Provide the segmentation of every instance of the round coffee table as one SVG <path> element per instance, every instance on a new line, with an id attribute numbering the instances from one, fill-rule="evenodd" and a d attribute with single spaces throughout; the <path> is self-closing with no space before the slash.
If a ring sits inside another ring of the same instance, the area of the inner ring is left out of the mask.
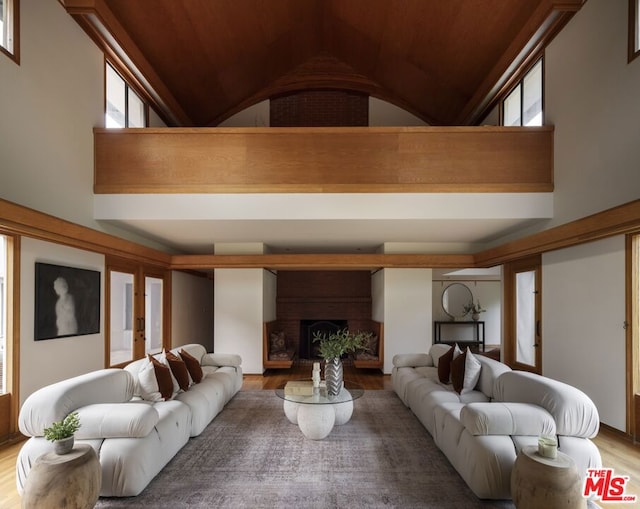
<path id="1" fill-rule="evenodd" d="M 334 425 L 343 425 L 349 421 L 353 412 L 353 401 L 359 398 L 364 394 L 364 390 L 356 383 L 345 381 L 344 387 L 338 395 L 329 395 L 325 387 L 311 388 L 312 394 L 308 395 L 290 394 L 285 392 L 286 383 L 275 390 L 276 395 L 283 400 L 283 406 L 285 414 L 291 423 L 297 424 L 306 438 L 317 440 L 325 439 L 332 430 Z"/>

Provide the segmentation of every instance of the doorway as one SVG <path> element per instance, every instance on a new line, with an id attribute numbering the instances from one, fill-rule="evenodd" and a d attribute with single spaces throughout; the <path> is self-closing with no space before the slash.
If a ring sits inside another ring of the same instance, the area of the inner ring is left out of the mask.
<path id="1" fill-rule="evenodd" d="M 542 370 L 541 294 L 541 260 L 540 255 L 531 257 L 506 264 L 504 270 L 505 279 L 504 284 L 505 352 L 505 361 L 513 368 L 541 374 Z"/>
<path id="2" fill-rule="evenodd" d="M 109 305 L 107 309 L 106 357 L 108 366 L 121 366 L 150 353 L 157 353 L 171 344 L 169 317 L 169 272 L 163 269 L 130 263 L 126 261 L 111 259 L 107 261 L 107 301 Z"/>

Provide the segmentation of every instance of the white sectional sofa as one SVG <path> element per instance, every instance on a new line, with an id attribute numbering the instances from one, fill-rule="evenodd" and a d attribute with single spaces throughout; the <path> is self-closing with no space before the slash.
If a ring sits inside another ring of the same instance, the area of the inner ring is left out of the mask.
<path id="1" fill-rule="evenodd" d="M 510 486 L 511 471 L 518 453 L 525 446 L 536 445 L 540 435 L 557 435 L 559 450 L 574 458 L 580 474 L 584 477 L 587 468 L 601 468 L 601 458 L 598 450 L 591 440 L 599 431 L 599 415 L 593 402 L 581 391 L 564 383 L 531 373 L 512 370 L 504 364 L 481 355 L 473 355 L 474 362 L 480 362 L 480 372 L 475 374 L 474 385 L 456 392 L 450 383 L 441 383 L 438 373 L 440 358 L 451 349 L 448 345 L 434 344 L 428 354 L 401 354 L 394 357 L 391 379 L 395 392 L 412 411 L 432 436 L 436 444 L 476 495 L 484 499 L 511 499 Z"/>
<path id="2" fill-rule="evenodd" d="M 204 347 L 197 343 L 174 348 L 173 353 L 179 356 L 182 349 L 199 361 L 203 377 L 199 383 L 194 383 L 185 391 L 175 387 L 171 399 L 154 401 L 157 397 L 150 397 L 141 381 L 147 372 L 149 360 L 145 358 L 133 362 L 124 369 L 103 369 L 69 379 L 44 387 L 30 395 L 22 406 L 19 417 L 20 432 L 31 437 L 23 446 L 17 459 L 16 474 L 18 491 L 21 495 L 29 472 L 38 456 L 53 449 L 52 444 L 43 437 L 44 428 L 77 410 L 80 417 L 81 427 L 76 434 L 76 442 L 90 444 L 97 453 L 102 469 L 102 482 L 100 496 L 137 496 L 186 443 L 190 437 L 199 435 L 225 405 L 241 389 L 243 377 L 240 356 L 232 354 L 207 353 Z"/>

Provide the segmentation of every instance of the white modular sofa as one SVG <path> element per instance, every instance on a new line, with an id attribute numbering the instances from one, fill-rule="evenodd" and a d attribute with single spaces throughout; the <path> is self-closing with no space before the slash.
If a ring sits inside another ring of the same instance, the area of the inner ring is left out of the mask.
<path id="1" fill-rule="evenodd" d="M 590 439 L 597 435 L 599 428 L 599 415 L 593 402 L 581 391 L 564 383 L 531 373 L 512 370 L 504 364 L 481 355 L 472 356 L 481 364 L 476 385 L 457 393 L 450 384 L 441 382 L 437 374 L 440 357 L 450 350 L 450 346 L 435 343 L 428 354 L 400 354 L 393 358 L 392 382 L 395 392 L 412 411 L 432 436 L 436 444 L 476 495 L 484 499 L 511 499 L 510 486 L 511 471 L 518 453 L 524 446 L 536 446 L 539 435 L 557 435 L 559 450 L 574 458 L 580 474 L 585 477 L 587 468 L 601 468 L 601 457 L 597 448 Z"/>
<path id="2" fill-rule="evenodd" d="M 90 444 L 97 453 L 102 469 L 102 480 L 100 496 L 137 496 L 186 443 L 190 437 L 199 435 L 225 405 L 241 389 L 243 377 L 240 356 L 232 354 L 207 353 L 204 347 L 198 344 L 189 344 L 172 350 L 177 356 L 182 349 L 200 362 L 203 378 L 199 383 L 191 385 L 186 391 L 176 391 L 170 400 L 152 401 L 142 399 L 139 375 L 149 362 L 147 358 L 134 361 L 123 369 L 102 369 L 62 381 L 42 388 L 30 395 L 22 406 L 19 417 L 19 430 L 25 435 L 31 437 L 20 450 L 16 467 L 17 488 L 21 495 L 31 467 L 40 455 L 53 449 L 52 444 L 43 437 L 44 428 L 75 411 L 79 414 L 81 426 L 76 435 L 76 442 Z"/>

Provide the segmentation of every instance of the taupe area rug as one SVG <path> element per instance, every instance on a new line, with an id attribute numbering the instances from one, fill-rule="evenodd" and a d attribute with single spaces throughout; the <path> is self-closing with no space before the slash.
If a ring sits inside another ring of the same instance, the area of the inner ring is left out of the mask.
<path id="1" fill-rule="evenodd" d="M 103 508 L 270 508 L 419 508 L 450 509 L 473 508 L 510 509 L 514 507 L 510 501 L 479 501 L 436 446 L 427 431 L 392 391 L 368 391 L 357 401 L 351 421 L 343 426 L 336 426 L 324 441 L 306 440 L 296 425 L 291 424 L 284 415 L 281 400 L 271 391 L 240 391 L 199 437 L 193 437 L 139 496 L 128 498 L 101 498 L 96 507 Z"/>

